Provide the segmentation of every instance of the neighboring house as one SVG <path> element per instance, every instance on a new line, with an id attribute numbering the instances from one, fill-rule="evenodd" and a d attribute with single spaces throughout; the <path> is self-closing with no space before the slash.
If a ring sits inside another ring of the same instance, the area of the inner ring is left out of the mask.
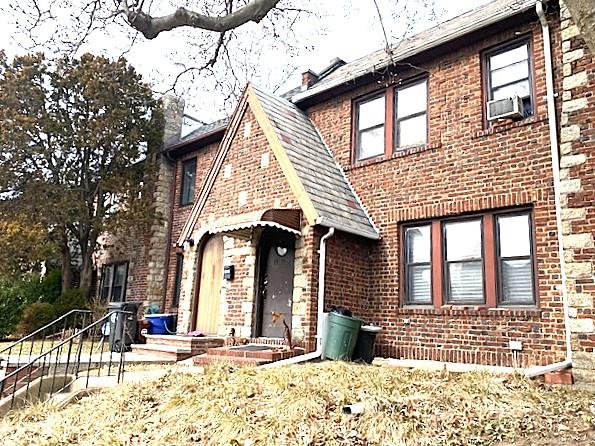
<path id="1" fill-rule="evenodd" d="M 178 333 L 198 329 L 208 334 L 227 335 L 231 328 L 246 338 L 280 338 L 283 334 L 282 318 L 305 348 L 315 348 L 320 240 L 326 237 L 325 308 L 344 305 L 365 321 L 383 326 L 376 347 L 380 356 L 524 367 L 564 362 L 571 342 L 576 367 L 595 369 L 593 242 L 595 186 L 595 70 L 592 57 L 567 12 L 554 1 L 547 2 L 547 30 L 543 29 L 533 0 L 496 1 L 437 26 L 395 46 L 390 55 L 383 50 L 347 64 L 337 60 L 323 73 L 304 72 L 302 88 L 281 98 L 249 85 L 229 121 L 214 123 L 164 147 L 156 201 L 168 220 L 145 238 L 144 254 L 123 248 L 113 262 L 129 261 L 127 299 L 159 303 L 163 310 L 178 314 Z M 493 116 L 508 106 L 517 113 L 513 118 L 489 119 L 487 102 L 512 97 L 518 98 L 490 106 Z M 119 262 L 104 268 L 110 284 L 100 288 L 114 295 Z M 550 48 L 554 95 L 547 87 Z M 169 137 L 179 134 L 179 127 L 170 119 Z M 520 341 L 523 349 L 513 354 L 510 341 Z M 180 103 L 174 103 L 174 117 L 180 117 Z M 556 117 L 548 109 L 548 96 L 553 102 Z M 560 239 L 563 243 L 564 263 L 560 263 Z M 544 31 L 552 34 L 544 45 Z"/>

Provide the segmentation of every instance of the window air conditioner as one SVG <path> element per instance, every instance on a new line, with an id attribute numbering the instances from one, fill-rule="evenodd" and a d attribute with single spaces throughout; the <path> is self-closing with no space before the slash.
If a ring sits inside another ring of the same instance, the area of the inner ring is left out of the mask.
<path id="1" fill-rule="evenodd" d="M 492 121 L 505 118 L 523 118 L 523 100 L 518 96 L 514 96 L 510 98 L 488 101 L 487 104 L 487 120 Z"/>

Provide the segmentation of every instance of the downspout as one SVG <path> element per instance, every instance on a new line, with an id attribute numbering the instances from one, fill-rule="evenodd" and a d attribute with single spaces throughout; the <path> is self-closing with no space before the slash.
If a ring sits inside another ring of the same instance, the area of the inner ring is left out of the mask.
<path id="1" fill-rule="evenodd" d="M 169 213 L 168 232 L 166 244 L 165 263 L 165 272 L 163 293 L 162 300 L 162 311 L 166 313 L 167 296 L 167 292 L 169 272 L 172 243 L 172 235 L 175 200 L 176 174 L 176 162 L 167 151 L 163 151 L 164 158 L 172 164 L 173 168 L 173 174 L 170 188 L 171 204 L 171 208 Z"/>
<path id="2" fill-rule="evenodd" d="M 536 11 L 542 27 L 543 45 L 546 75 L 546 89 L 547 107 L 552 166 L 553 182 L 555 202 L 556 224 L 558 244 L 558 253 L 560 261 L 561 289 L 563 305 L 566 345 L 566 357 L 564 361 L 544 366 L 533 367 L 525 371 L 526 377 L 534 377 L 564 369 L 572 365 L 572 352 L 570 330 L 570 322 L 566 272 L 565 267 L 561 212 L 560 174 L 557 123 L 554 96 L 550 31 L 544 8 L 544 1 L 536 1 Z"/>
<path id="3" fill-rule="evenodd" d="M 317 315 L 317 332 L 316 330 L 317 347 L 315 351 L 310 353 L 263 365 L 261 368 L 269 368 L 309 361 L 321 357 L 323 345 L 323 327 L 324 307 L 325 285 L 326 261 L 326 243 L 328 239 L 334 235 L 335 227 L 330 227 L 327 233 L 320 238 L 319 257 L 318 286 Z"/>

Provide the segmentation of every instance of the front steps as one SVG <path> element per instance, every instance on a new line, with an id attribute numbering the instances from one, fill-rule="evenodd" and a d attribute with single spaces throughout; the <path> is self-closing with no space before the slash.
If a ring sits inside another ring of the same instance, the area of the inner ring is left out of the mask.
<path id="1" fill-rule="evenodd" d="M 214 348 L 209 348 L 206 353 L 198 356 L 194 356 L 193 360 L 195 365 L 201 366 L 213 364 L 229 364 L 239 366 L 258 366 L 301 355 L 305 353 L 304 349 L 295 346 L 292 350 L 280 346 L 261 344 L 247 344 L 245 345 L 220 347 Z"/>
<path id="2" fill-rule="evenodd" d="M 205 353 L 209 348 L 222 347 L 225 343 L 225 338 L 212 336 L 202 337 L 197 337 L 173 335 L 146 335 L 146 344 L 132 344 L 132 352 L 141 355 L 149 355 L 153 357 L 162 359 L 169 362 L 177 362 Z"/>

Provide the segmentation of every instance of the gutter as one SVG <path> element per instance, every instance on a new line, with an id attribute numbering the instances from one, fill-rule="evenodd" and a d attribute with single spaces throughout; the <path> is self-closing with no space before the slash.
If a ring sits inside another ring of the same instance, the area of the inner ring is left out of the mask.
<path id="1" fill-rule="evenodd" d="M 320 238 L 319 259 L 318 290 L 317 315 L 317 329 L 316 333 L 317 343 L 317 347 L 315 351 L 310 353 L 263 365 L 259 368 L 270 368 L 299 363 L 320 358 L 322 356 L 323 340 L 323 330 L 325 283 L 326 263 L 326 241 L 335 234 L 335 227 L 330 227 L 327 233 Z"/>
<path id="2" fill-rule="evenodd" d="M 546 91 L 548 120 L 551 152 L 554 194 L 555 201 L 556 224 L 558 244 L 558 253 L 560 261 L 561 286 L 565 331 L 566 357 L 564 361 L 544 366 L 533 367 L 525 371 L 525 375 L 531 378 L 570 367 L 572 363 L 572 352 L 570 330 L 570 323 L 567 281 L 564 258 L 564 251 L 562 231 L 561 206 L 560 177 L 558 140 L 556 112 L 554 97 L 555 97 L 553 79 L 550 31 L 544 8 L 544 1 L 540 0 L 536 4 L 536 11 L 542 27 L 543 45 L 546 75 Z"/>

